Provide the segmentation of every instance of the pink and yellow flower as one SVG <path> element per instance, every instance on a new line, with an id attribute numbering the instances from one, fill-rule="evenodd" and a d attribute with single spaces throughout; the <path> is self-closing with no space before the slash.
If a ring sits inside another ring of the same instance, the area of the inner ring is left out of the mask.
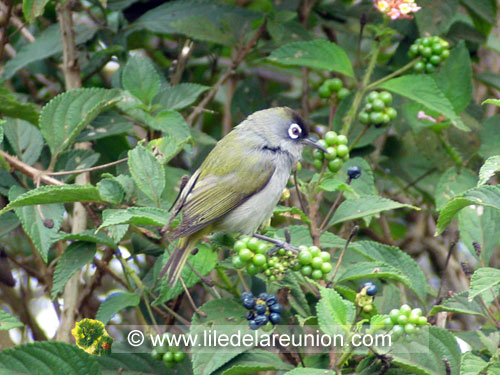
<path id="1" fill-rule="evenodd" d="M 415 0 L 374 0 L 374 4 L 377 9 L 378 10 L 383 13 L 386 14 L 393 20 L 400 18 L 412 18 L 411 14 L 416 12 L 422 9 L 415 2 Z"/>

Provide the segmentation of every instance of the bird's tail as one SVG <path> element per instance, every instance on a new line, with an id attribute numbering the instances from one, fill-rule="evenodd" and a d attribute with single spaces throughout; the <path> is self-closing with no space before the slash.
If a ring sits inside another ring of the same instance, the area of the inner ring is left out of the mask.
<path id="1" fill-rule="evenodd" d="M 180 240 L 178 245 L 170 256 L 166 264 L 162 270 L 160 274 L 160 280 L 167 273 L 167 281 L 172 287 L 176 284 L 179 279 L 181 275 L 182 270 L 187 262 L 188 258 L 193 246 L 194 241 L 193 241 L 188 237 Z"/>

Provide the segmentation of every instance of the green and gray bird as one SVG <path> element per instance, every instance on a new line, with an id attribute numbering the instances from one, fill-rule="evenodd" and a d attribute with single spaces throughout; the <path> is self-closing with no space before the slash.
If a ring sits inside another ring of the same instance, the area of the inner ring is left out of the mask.
<path id="1" fill-rule="evenodd" d="M 162 273 L 168 272 L 168 280 L 173 286 L 177 281 L 190 253 L 199 239 L 212 232 L 238 233 L 248 235 L 254 234 L 262 223 L 269 219 L 278 202 L 290 176 L 292 168 L 300 159 L 304 145 L 310 145 L 325 151 L 323 147 L 310 139 L 307 125 L 295 111 L 285 106 L 258 111 L 252 114 L 220 140 L 181 190 L 175 203 L 168 227 L 174 218 L 182 213 L 182 219 L 179 225 L 168 233 L 169 241 L 179 239 L 177 247 L 170 257 Z"/>

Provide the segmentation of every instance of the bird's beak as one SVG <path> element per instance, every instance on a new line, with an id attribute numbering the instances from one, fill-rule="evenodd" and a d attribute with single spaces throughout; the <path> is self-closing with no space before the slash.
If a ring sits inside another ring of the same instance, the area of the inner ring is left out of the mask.
<path id="1" fill-rule="evenodd" d="M 322 146 L 322 145 L 310 138 L 305 138 L 304 137 L 303 142 L 308 145 L 316 148 L 326 153 L 328 153 L 327 152 L 326 148 Z"/>

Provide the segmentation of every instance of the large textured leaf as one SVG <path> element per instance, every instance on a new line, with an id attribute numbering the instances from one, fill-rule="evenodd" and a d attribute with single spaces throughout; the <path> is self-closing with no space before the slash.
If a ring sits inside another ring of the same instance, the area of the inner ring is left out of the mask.
<path id="1" fill-rule="evenodd" d="M 496 25 L 496 20 L 495 16 L 497 9 L 496 3 L 488 0 L 461 0 L 461 3 L 465 6 L 476 16 L 480 18 L 486 22 L 492 25 Z"/>
<path id="2" fill-rule="evenodd" d="M 170 110 L 177 110 L 182 109 L 190 105 L 196 101 L 199 95 L 208 90 L 210 87 L 193 83 L 182 83 L 177 85 L 167 87 L 167 88 L 158 95 L 157 101 L 161 104 L 163 108 Z"/>
<path id="3" fill-rule="evenodd" d="M 25 67 L 29 64 L 36 61 L 44 59 L 58 53 L 62 52 L 62 44 L 59 24 L 54 24 L 50 26 L 39 35 L 33 43 L 26 44 L 18 50 L 16 56 L 8 60 L 4 67 L 1 77 L 2 82 L 11 78 L 12 78 L 17 71 Z M 88 26 L 80 26 L 75 27 L 77 45 L 84 43 L 92 38 L 96 31 L 96 29 Z"/>
<path id="4" fill-rule="evenodd" d="M 436 230 L 436 235 L 441 234 L 450 223 L 456 214 L 465 207 L 471 205 L 478 205 L 487 207 L 491 207 L 496 209 L 500 209 L 500 188 L 497 186 L 482 185 L 482 186 L 475 188 L 469 190 L 459 196 L 454 198 L 447 203 L 441 211 L 439 217 Z"/>
<path id="5" fill-rule="evenodd" d="M 321 298 L 317 304 L 316 307 L 319 325 L 323 332 L 332 336 L 336 334 L 345 334 L 349 332 L 354 321 L 355 315 L 355 307 L 353 303 L 342 298 L 335 290 L 326 288 L 320 287 Z"/>
<path id="6" fill-rule="evenodd" d="M 55 241 L 78 241 L 91 242 L 96 244 L 100 244 L 111 247 L 116 247 L 115 242 L 109 237 L 103 233 L 97 233 L 93 230 L 88 230 L 75 234 L 71 233 L 67 233 L 61 232 L 56 238 L 55 236 Z"/>
<path id="7" fill-rule="evenodd" d="M 70 148 L 60 154 L 55 165 L 54 170 L 55 172 L 64 171 L 76 171 L 79 169 L 89 168 L 95 165 L 99 159 L 100 155 L 92 150 L 84 149 L 72 149 Z M 71 174 L 59 176 L 57 178 L 67 183 L 76 177 L 77 172 L 75 174 Z"/>
<path id="8" fill-rule="evenodd" d="M 495 115 L 486 119 L 482 124 L 480 131 L 480 136 L 481 144 L 479 149 L 479 153 L 483 158 L 487 158 L 491 156 L 498 155 L 500 148 L 500 137 L 497 136 L 500 132 L 500 115 Z"/>
<path id="9" fill-rule="evenodd" d="M 66 284 L 73 274 L 93 260 L 96 250 L 96 243 L 78 241 L 70 244 L 64 251 L 61 257 L 57 263 L 54 271 L 52 288 L 51 291 L 51 296 L 54 300 L 60 292 L 62 292 Z"/>
<path id="10" fill-rule="evenodd" d="M 40 156 L 44 143 L 40 130 L 33 125 L 26 121 L 19 119 L 8 118 L 4 124 L 4 128 L 5 136 L 17 156 L 24 162 L 32 166 L 37 161 Z"/>
<path id="11" fill-rule="evenodd" d="M 162 209 L 150 207 L 130 207 L 126 209 L 108 209 L 103 212 L 103 222 L 99 229 L 110 226 L 122 224 L 145 225 L 163 226 L 167 224 L 169 217 L 169 212 Z"/>
<path id="12" fill-rule="evenodd" d="M 348 76 L 353 77 L 354 75 L 350 61 L 345 51 L 337 45 L 331 42 L 324 40 L 315 40 L 313 41 L 287 43 L 271 53 L 269 60 L 285 65 L 309 67 L 313 69 L 322 70 L 335 71 Z"/>
<path id="13" fill-rule="evenodd" d="M 441 175 L 441 176 L 435 190 L 435 196 L 436 208 L 438 211 L 442 209 L 447 202 L 456 196 L 477 185 L 477 176 L 471 171 L 463 167 L 459 172 L 455 167 L 451 167 Z"/>
<path id="14" fill-rule="evenodd" d="M 72 144 L 77 135 L 99 114 L 117 102 L 120 98 L 120 90 L 116 89 L 86 88 L 79 89 L 68 91 L 55 97 L 47 105 L 43 107 L 40 118 L 40 127 L 43 135 L 53 155 L 57 155 Z"/>
<path id="15" fill-rule="evenodd" d="M 90 141 L 108 137 L 121 134 L 130 134 L 133 128 L 133 122 L 129 119 L 119 114 L 114 110 L 110 110 L 101 114 L 78 135 L 75 141 L 78 142 Z"/>
<path id="16" fill-rule="evenodd" d="M 16 195 L 15 199 L 10 199 L 10 203 L 0 211 L 0 215 L 12 209 L 19 207 L 43 204 L 61 203 L 82 202 L 102 202 L 97 188 L 91 185 L 63 185 L 57 186 L 51 185 L 47 185 L 28 191 L 23 194 Z"/>
<path id="17" fill-rule="evenodd" d="M 191 137 L 190 129 L 185 120 L 179 112 L 170 110 L 166 110 L 157 114 L 155 120 L 160 123 L 165 127 L 162 130 L 168 135 L 180 142 L 184 142 Z"/>
<path id="18" fill-rule="evenodd" d="M 125 191 L 119 182 L 113 178 L 104 178 L 96 184 L 99 192 L 100 197 L 105 201 L 114 205 L 119 204 L 123 199 L 125 195 Z"/>
<path id="19" fill-rule="evenodd" d="M 457 0 L 421 0 L 417 3 L 423 8 L 415 15 L 420 34 L 429 33 L 429 35 L 440 35 L 446 32 L 453 20 L 457 10 L 459 1 Z"/>
<path id="20" fill-rule="evenodd" d="M 484 316 L 484 308 L 477 300 L 469 301 L 468 292 L 464 291 L 465 292 L 458 293 L 444 300 L 441 305 L 434 305 L 430 313 L 431 316 L 441 311 L 454 312 L 452 313 L 475 315 Z"/>
<path id="21" fill-rule="evenodd" d="M 32 241 L 44 261 L 47 261 L 48 252 L 53 241 L 62 223 L 64 208 L 63 204 L 45 204 L 47 205 L 18 207 L 14 209 L 25 231 Z M 16 202 L 18 197 L 31 193 L 32 191 L 22 194 L 25 190 L 18 186 L 13 186 L 9 192 L 9 201 Z M 11 203 L 0 212 L 13 208 Z M 50 225 L 45 224 L 50 222 Z"/>
<path id="22" fill-rule="evenodd" d="M 255 349 L 240 355 L 224 366 L 224 368 L 219 372 L 223 375 L 248 375 L 263 371 L 281 371 L 293 369 L 293 366 L 283 362 L 277 354 L 262 350 Z"/>
<path id="23" fill-rule="evenodd" d="M 491 289 L 492 291 L 495 286 L 500 284 L 500 269 L 497 269 L 489 267 L 482 267 L 475 271 L 471 278 L 469 296 L 469 301 L 472 301 L 473 298 Z"/>
<path id="24" fill-rule="evenodd" d="M 23 325 L 17 318 L 1 309 L 0 310 L 0 331 L 5 330 L 10 330 L 10 329 L 22 327 Z"/>
<path id="25" fill-rule="evenodd" d="M 147 105 L 151 104 L 153 100 L 159 91 L 161 82 L 160 77 L 150 59 L 140 56 L 132 56 L 127 62 L 123 70 L 121 80 L 123 87 Z"/>
<path id="26" fill-rule="evenodd" d="M 359 262 L 347 266 L 344 272 L 336 277 L 335 281 L 338 282 L 353 280 L 364 278 L 379 278 L 398 281 L 408 287 L 411 287 L 411 281 L 403 272 L 384 262 L 376 261 L 370 262 Z"/>
<path id="27" fill-rule="evenodd" d="M 23 12 L 24 16 L 29 23 L 33 23 L 36 18 L 42 14 L 43 14 L 45 6 L 48 2 L 50 0 L 23 0 Z"/>
<path id="28" fill-rule="evenodd" d="M 59 342 L 36 342 L 19 346 L 0 352 L 0 373 L 7 375 L 80 375 L 100 375 L 101 373 L 96 359 L 79 348 L 75 345 Z"/>
<path id="29" fill-rule="evenodd" d="M 453 125 L 459 129 L 465 131 L 471 130 L 463 123 L 461 119 L 456 113 L 452 105 L 448 99 L 439 88 L 436 83 L 432 78 L 425 75 L 408 75 L 392 79 L 380 85 L 379 87 L 388 90 L 412 100 L 425 106 L 431 110 L 438 112 L 449 118 Z"/>
<path id="30" fill-rule="evenodd" d="M 311 368 L 297 368 L 293 370 L 287 372 L 283 375 L 335 375 L 335 372 L 334 372 L 330 370 L 319 369 Z"/>
<path id="31" fill-rule="evenodd" d="M 460 375 L 477 375 L 484 374 L 486 369 L 489 365 L 485 360 L 471 352 L 466 352 L 461 360 L 460 369 Z"/>
<path id="32" fill-rule="evenodd" d="M 478 186 L 486 184 L 491 177 L 497 172 L 500 171 L 500 155 L 496 155 L 488 158 L 482 166 L 479 172 L 479 179 Z"/>
<path id="33" fill-rule="evenodd" d="M 132 176 L 138 188 L 159 206 L 160 206 L 160 199 L 165 186 L 165 171 L 163 167 L 151 152 L 142 146 L 139 145 L 128 153 L 129 158 L 128 165 Z"/>
<path id="34" fill-rule="evenodd" d="M 112 353 L 112 355 L 97 357 L 97 360 L 101 366 L 102 372 L 103 375 L 183 375 L 192 375 L 191 365 L 189 360 L 185 360 L 177 364 L 173 369 L 166 369 L 164 362 L 153 359 L 150 353 Z"/>
<path id="35" fill-rule="evenodd" d="M 98 310 L 96 315 L 96 319 L 102 322 L 106 325 L 114 315 L 127 307 L 133 307 L 137 306 L 140 302 L 140 296 L 135 293 L 130 293 L 121 292 L 117 293 L 114 293 L 107 297 L 105 301 L 101 303 Z"/>
<path id="36" fill-rule="evenodd" d="M 401 203 L 385 198 L 378 196 L 364 196 L 359 199 L 349 199 L 343 202 L 336 210 L 328 225 L 331 226 L 343 222 L 357 219 L 373 215 L 380 212 L 400 208 L 406 207 L 419 210 L 418 208 L 410 205 Z"/>
<path id="37" fill-rule="evenodd" d="M 8 89 L 2 84 L 0 84 L 0 113 L 8 117 L 17 118 L 22 119 L 36 125 L 38 124 L 38 110 L 36 106 L 30 103 L 22 103 L 18 101 L 15 95 Z"/>
<path id="38" fill-rule="evenodd" d="M 350 185 L 358 196 L 377 195 L 377 190 L 375 186 L 375 182 L 373 172 L 370 166 L 366 160 L 360 157 L 353 157 L 346 161 L 343 165 L 341 170 L 337 173 L 337 177 L 341 178 L 343 181 L 347 181 L 347 171 L 349 167 L 354 166 L 359 166 L 362 172 L 360 177 L 358 179 L 352 180 Z M 344 192 L 344 196 L 348 199 L 354 198 L 356 195 L 347 190 Z"/>

